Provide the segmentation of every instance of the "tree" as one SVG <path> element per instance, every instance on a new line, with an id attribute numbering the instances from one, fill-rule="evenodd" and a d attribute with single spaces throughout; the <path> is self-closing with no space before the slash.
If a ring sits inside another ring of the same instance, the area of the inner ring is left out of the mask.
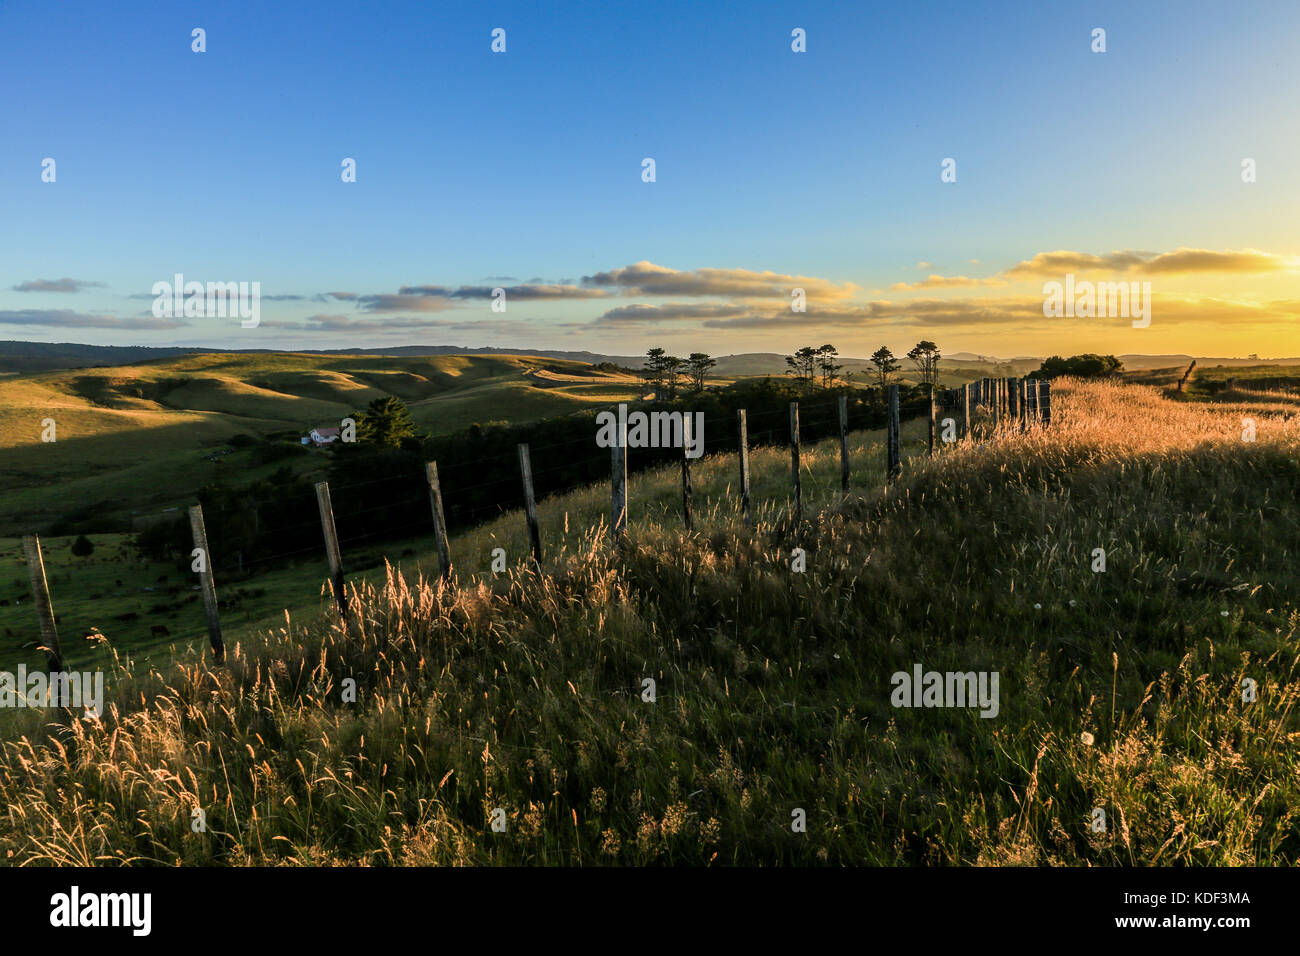
<path id="1" fill-rule="evenodd" d="M 794 375 L 798 378 L 811 381 L 814 377 L 818 355 L 818 350 L 812 347 L 805 347 L 800 349 L 792 356 L 786 356 L 787 372 Z"/>
<path id="2" fill-rule="evenodd" d="M 90 556 L 94 551 L 94 544 L 84 534 L 78 536 L 73 543 L 70 550 L 73 555 L 82 558 Z"/>
<path id="3" fill-rule="evenodd" d="M 686 365 L 685 361 L 675 356 L 667 355 L 664 360 L 664 377 L 669 399 L 675 398 L 679 380 L 685 373 Z"/>
<path id="4" fill-rule="evenodd" d="M 417 439 L 416 427 L 404 402 L 392 395 L 372 400 L 365 413 L 355 414 L 357 439 L 373 446 L 387 446 L 400 447 L 405 439 Z"/>
<path id="5" fill-rule="evenodd" d="M 691 353 L 686 362 L 688 375 L 692 383 L 693 390 L 698 393 L 703 391 L 705 377 L 708 372 L 718 364 L 707 353 Z"/>
<path id="6" fill-rule="evenodd" d="M 1052 356 L 1044 361 L 1035 375 L 1039 378 L 1051 379 L 1062 375 L 1085 378 L 1109 377 L 1123 370 L 1122 362 L 1112 355 L 1103 356 L 1095 353 L 1086 353 L 1067 358 Z"/>
<path id="7" fill-rule="evenodd" d="M 932 386 L 937 384 L 938 365 L 941 355 L 936 344 L 928 340 L 922 340 L 907 353 L 907 357 L 912 361 L 920 375 L 924 384 Z"/>
<path id="8" fill-rule="evenodd" d="M 871 356 L 870 362 L 876 366 L 879 383 L 882 390 L 888 386 L 890 376 L 899 369 L 899 364 L 888 347 L 883 346 Z"/>
<path id="9" fill-rule="evenodd" d="M 838 350 L 832 345 L 826 344 L 816 350 L 817 358 L 817 369 L 821 374 L 823 387 L 830 387 L 833 383 L 838 372 L 843 368 L 842 364 L 838 364 L 834 361 L 838 356 Z"/>
<path id="10" fill-rule="evenodd" d="M 648 349 L 645 365 L 647 383 L 653 387 L 657 398 L 672 397 L 675 393 L 678 380 L 683 372 L 684 361 L 678 357 L 669 355 L 661 348 Z"/>

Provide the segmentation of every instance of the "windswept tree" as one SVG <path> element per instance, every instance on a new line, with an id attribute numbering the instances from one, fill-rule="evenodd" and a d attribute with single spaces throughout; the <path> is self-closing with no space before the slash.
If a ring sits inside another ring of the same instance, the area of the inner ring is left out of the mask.
<path id="1" fill-rule="evenodd" d="M 815 376 L 818 357 L 818 349 L 811 347 L 800 348 L 793 356 L 786 356 L 787 373 L 792 374 L 799 379 L 811 381 Z"/>
<path id="2" fill-rule="evenodd" d="M 706 353 L 697 352 L 691 353 L 686 362 L 686 370 L 692 384 L 693 391 L 698 393 L 703 391 L 705 378 L 708 372 L 718 364 Z"/>
<path id="3" fill-rule="evenodd" d="M 937 384 L 938 365 L 941 357 L 938 347 L 933 341 L 922 340 L 907 353 L 907 357 L 912 361 L 925 385 L 933 386 Z"/>
<path id="4" fill-rule="evenodd" d="M 876 366 L 876 373 L 880 387 L 884 390 L 889 384 L 890 376 L 900 368 L 899 364 L 887 346 L 883 346 L 871 356 L 870 362 Z"/>
<path id="5" fill-rule="evenodd" d="M 827 344 L 817 349 L 816 367 L 822 378 L 823 387 L 831 387 L 839 371 L 843 368 L 842 364 L 838 364 L 834 361 L 838 358 L 838 351 L 833 345 Z"/>

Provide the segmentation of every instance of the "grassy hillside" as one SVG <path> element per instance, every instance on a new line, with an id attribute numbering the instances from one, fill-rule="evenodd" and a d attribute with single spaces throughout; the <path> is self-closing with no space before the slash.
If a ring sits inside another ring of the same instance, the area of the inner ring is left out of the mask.
<path id="1" fill-rule="evenodd" d="M 44 741 L 36 713 L 15 710 L 16 734 L 0 751 L 1 845 L 12 862 L 317 863 L 1295 864 L 1300 861 L 1300 732 L 1297 667 L 1300 425 L 1269 403 L 1197 404 L 1164 400 L 1153 387 L 1059 382 L 1051 432 L 1003 436 L 908 463 L 903 481 L 885 493 L 866 459 L 847 501 L 834 492 L 834 453 L 811 454 L 821 508 L 801 525 L 772 507 L 752 532 L 710 501 L 703 530 L 686 535 L 672 512 L 676 477 L 671 469 L 637 487 L 628 545 L 615 549 L 585 529 L 605 497 L 595 489 L 548 502 L 545 575 L 523 569 L 442 589 L 399 573 L 358 589 L 351 625 L 292 619 L 261 640 L 244 640 L 223 670 L 193 660 L 153 672 L 102 656 L 111 673 L 113 705 L 101 721 L 75 721 L 63 744 Z M 998 672 L 1001 708 L 993 719 L 966 708 L 893 708 L 890 675 L 918 664 L 928 670 Z M 520 555 L 520 523 L 514 519 L 453 544 L 464 573 L 481 570 L 482 551 L 495 542 Z M 761 470 L 777 491 L 782 456 L 774 449 Z M 733 463 L 709 463 L 711 500 Z M 1256 442 L 1240 441 L 1240 416 L 1259 422 Z M 205 810 L 207 832 L 192 831 L 192 809 Z M 1103 833 L 1089 827 L 1095 807 L 1108 815 Z M 791 567 L 795 547 L 806 550 L 806 570 Z M 1259 692 L 1243 702 L 1244 679 Z"/>
<path id="2" fill-rule="evenodd" d="M 418 426 L 434 435 L 493 420 L 526 422 L 575 410 L 587 404 L 636 397 L 637 385 L 631 376 L 594 373 L 580 363 L 512 356 L 441 356 L 409 358 L 307 355 L 288 353 L 212 353 L 122 367 L 74 370 L 0 378 L 0 535 L 47 528 L 61 518 L 96 519 L 105 531 L 130 530 L 133 514 L 189 504 L 197 487 L 222 478 L 239 485 L 262 477 L 286 464 L 306 474 L 321 470 L 328 460 L 315 450 L 288 448 L 286 458 L 269 463 L 258 449 L 230 446 L 235 435 L 274 436 L 288 445 L 315 426 L 334 425 L 375 398 L 391 394 L 406 401 Z M 573 374 L 575 379 L 558 388 L 535 377 L 538 373 Z M 54 442 L 42 441 L 50 419 L 54 424 Z"/>
<path id="3" fill-rule="evenodd" d="M 165 666 L 177 650 L 202 649 L 207 643 L 205 618 L 193 575 L 171 565 L 141 561 L 126 535 L 89 535 L 96 551 L 85 558 L 71 555 L 72 536 L 42 537 L 47 574 L 66 656 L 73 667 L 96 661 L 97 647 L 83 638 L 97 628 L 115 647 L 146 665 Z M 282 623 L 287 608 L 295 618 L 333 612 L 322 591 L 327 571 L 323 545 L 230 587 L 217 576 L 223 626 L 231 643 Z M 19 538 L 0 538 L 0 657 L 14 665 L 19 659 L 33 666 L 43 659 L 36 648 L 37 619 L 31 603 L 28 573 Z M 451 539 L 456 573 L 467 581 L 477 576 L 492 578 L 492 550 L 503 548 L 509 567 L 527 567 L 530 548 L 524 517 L 517 510 Z M 538 517 L 545 553 L 578 547 L 582 531 L 608 520 L 609 488 L 597 486 L 543 502 Z M 437 577 L 436 546 L 429 527 L 420 527 L 411 539 L 382 548 L 344 549 L 349 582 L 383 582 L 385 557 L 410 574 Z M 734 525 L 737 507 L 735 461 L 728 455 L 695 461 L 692 473 L 697 527 L 724 529 Z M 751 449 L 751 486 L 755 519 L 768 522 L 786 506 L 790 494 L 789 453 L 782 448 Z M 680 522 L 681 505 L 678 472 L 632 476 L 632 521 Z M 806 446 L 803 457 L 803 494 L 810 507 L 833 503 L 839 486 L 839 444 Z M 884 480 L 884 432 L 853 433 L 850 449 L 852 472 L 865 485 Z M 907 422 L 902 433 L 902 450 L 907 457 L 924 451 L 925 436 L 920 422 Z M 155 636 L 151 629 L 161 623 L 169 634 Z"/>

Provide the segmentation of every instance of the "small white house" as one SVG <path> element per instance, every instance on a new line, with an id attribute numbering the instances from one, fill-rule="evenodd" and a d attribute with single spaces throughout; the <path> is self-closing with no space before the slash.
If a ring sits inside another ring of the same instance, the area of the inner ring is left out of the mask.
<path id="1" fill-rule="evenodd" d="M 339 440 L 340 434 L 340 428 L 336 427 L 326 427 L 324 428 L 313 428 L 310 433 L 309 438 L 303 440 L 304 445 L 309 441 L 318 446 L 329 444 Z"/>

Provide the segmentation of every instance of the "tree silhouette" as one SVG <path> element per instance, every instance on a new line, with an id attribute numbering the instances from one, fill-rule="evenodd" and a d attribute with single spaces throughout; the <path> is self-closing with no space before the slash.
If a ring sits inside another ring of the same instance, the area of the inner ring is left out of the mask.
<path id="1" fill-rule="evenodd" d="M 907 357 L 911 360 L 920 374 L 924 385 L 937 385 L 938 365 L 941 355 L 936 344 L 928 340 L 922 340 L 907 353 Z"/>
<path id="2" fill-rule="evenodd" d="M 882 390 L 888 386 L 890 376 L 899 369 L 899 364 L 888 347 L 883 346 L 872 355 L 870 360 L 876 367 L 879 384 Z"/>
<path id="3" fill-rule="evenodd" d="M 686 361 L 687 371 L 693 386 L 693 390 L 698 393 L 703 391 L 705 377 L 709 370 L 716 366 L 717 362 L 705 353 L 696 352 L 691 354 Z"/>

